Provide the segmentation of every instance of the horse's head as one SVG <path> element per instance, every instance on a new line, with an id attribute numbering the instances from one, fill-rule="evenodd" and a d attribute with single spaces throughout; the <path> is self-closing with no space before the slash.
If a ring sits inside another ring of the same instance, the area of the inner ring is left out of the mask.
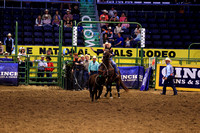
<path id="1" fill-rule="evenodd" d="M 110 59 L 111 56 L 109 50 L 106 49 L 104 52 L 103 56 L 103 60 L 107 60 Z"/>

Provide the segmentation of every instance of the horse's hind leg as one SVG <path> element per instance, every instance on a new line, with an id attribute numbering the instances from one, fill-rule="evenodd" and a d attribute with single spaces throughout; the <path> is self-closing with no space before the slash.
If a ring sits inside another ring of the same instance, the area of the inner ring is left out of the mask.
<path id="1" fill-rule="evenodd" d="M 111 85 L 108 85 L 108 92 L 110 92 L 110 98 L 114 98 L 112 97 L 112 93 L 111 90 L 112 92 Z"/>
<path id="2" fill-rule="evenodd" d="M 116 87 L 118 95 L 118 98 L 120 98 L 120 88 L 119 90 L 120 86 L 120 84 L 121 83 L 117 82 Z"/>
<path id="3" fill-rule="evenodd" d="M 97 99 L 100 99 L 100 97 L 102 93 L 103 87 L 100 87 L 100 88 Z"/>

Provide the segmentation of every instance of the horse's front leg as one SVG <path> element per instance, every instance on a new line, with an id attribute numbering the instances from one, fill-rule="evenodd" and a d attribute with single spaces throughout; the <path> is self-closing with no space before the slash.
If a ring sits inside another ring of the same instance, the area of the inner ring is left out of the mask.
<path id="1" fill-rule="evenodd" d="M 117 82 L 116 85 L 117 92 L 118 94 L 118 98 L 120 98 L 120 82 Z"/>
<path id="2" fill-rule="evenodd" d="M 108 92 L 109 88 L 108 90 L 108 85 L 106 85 L 106 92 L 104 96 L 105 97 L 107 97 Z"/>
<path id="3" fill-rule="evenodd" d="M 102 95 L 103 86 L 100 86 L 100 87 L 97 99 L 100 99 L 101 93 Z"/>

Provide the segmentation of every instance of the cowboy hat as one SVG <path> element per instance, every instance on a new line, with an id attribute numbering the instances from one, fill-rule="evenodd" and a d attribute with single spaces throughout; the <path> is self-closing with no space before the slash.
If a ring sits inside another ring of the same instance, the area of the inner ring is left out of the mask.
<path id="1" fill-rule="evenodd" d="M 94 56 L 92 57 L 96 59 L 96 56 Z"/>
<path id="2" fill-rule="evenodd" d="M 45 8 L 45 12 L 50 10 L 46 9 Z"/>
<path id="3" fill-rule="evenodd" d="M 107 13 L 109 12 L 106 10 L 102 10 L 102 12 Z"/>
<path id="4" fill-rule="evenodd" d="M 108 30 L 111 30 L 113 28 L 109 27 L 108 26 Z"/>
<path id="5" fill-rule="evenodd" d="M 1 44 L 2 44 L 1 40 L 0 43 Z"/>
<path id="6" fill-rule="evenodd" d="M 167 57 L 165 60 L 166 61 L 167 60 L 171 62 L 171 59 Z"/>
<path id="7" fill-rule="evenodd" d="M 41 57 L 46 57 L 43 55 L 41 55 Z"/>
<path id="8" fill-rule="evenodd" d="M 2 55 L 7 55 L 5 54 L 10 55 L 8 54 L 10 53 L 6 52 Z"/>
<path id="9" fill-rule="evenodd" d="M 66 12 L 71 12 L 71 10 L 67 9 Z"/>
<path id="10" fill-rule="evenodd" d="M 86 57 L 90 57 L 87 53 L 85 56 Z"/>
<path id="11" fill-rule="evenodd" d="M 84 55 L 79 56 L 82 57 L 84 57 Z"/>
<path id="12" fill-rule="evenodd" d="M 11 33 L 8 33 L 7 36 L 12 36 Z"/>
<path id="13" fill-rule="evenodd" d="M 78 56 L 78 53 L 75 53 L 72 55 L 77 56 Z"/>
<path id="14" fill-rule="evenodd" d="M 103 44 L 104 49 L 107 44 L 109 48 L 111 47 L 111 43 L 105 42 L 107 43 Z"/>

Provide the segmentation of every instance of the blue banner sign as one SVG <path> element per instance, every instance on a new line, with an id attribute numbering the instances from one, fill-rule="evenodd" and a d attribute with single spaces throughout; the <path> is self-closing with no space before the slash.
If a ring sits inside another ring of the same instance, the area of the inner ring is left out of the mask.
<path id="1" fill-rule="evenodd" d="M 147 68 L 144 76 L 142 84 L 140 90 L 143 91 L 147 91 L 149 88 L 149 82 L 151 75 L 152 67 L 148 67 L 150 68 Z"/>
<path id="2" fill-rule="evenodd" d="M 18 63 L 0 63 L 0 85 L 13 85 L 17 86 L 18 84 Z"/>
<path id="3" fill-rule="evenodd" d="M 121 78 L 123 82 L 126 86 L 126 87 L 131 88 L 137 89 L 141 86 L 143 78 L 144 70 L 144 68 L 140 66 L 136 66 L 134 67 L 118 67 L 120 71 L 121 75 Z"/>
<path id="4" fill-rule="evenodd" d="M 174 83 L 177 89 L 177 90 L 194 91 L 200 91 L 200 67 L 198 66 L 194 66 L 184 65 L 182 66 L 173 66 L 174 68 Z M 157 75 L 156 80 L 156 89 L 162 89 L 164 81 L 162 78 L 165 74 L 166 70 L 165 71 L 165 66 L 161 65 L 158 65 L 156 75 Z"/>

